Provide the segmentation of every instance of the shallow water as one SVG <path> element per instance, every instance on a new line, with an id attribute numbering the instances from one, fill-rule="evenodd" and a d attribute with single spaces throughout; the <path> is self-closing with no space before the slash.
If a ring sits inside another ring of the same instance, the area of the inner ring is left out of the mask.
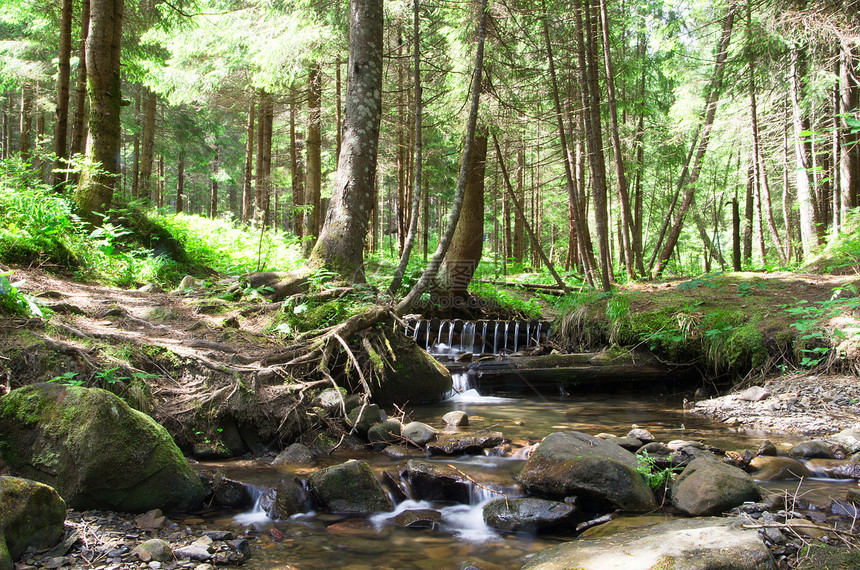
<path id="1" fill-rule="evenodd" d="M 476 488 L 472 505 L 445 505 L 409 502 L 397 508 L 434 508 L 443 514 L 438 530 L 405 529 L 392 526 L 390 519 L 395 513 L 381 513 L 368 519 L 318 513 L 298 516 L 286 521 L 269 521 L 263 513 L 213 513 L 211 524 L 220 528 L 232 527 L 240 531 L 249 527 L 262 534 L 261 546 L 245 566 L 254 569 L 285 568 L 345 568 L 450 569 L 469 559 L 481 568 L 519 568 L 529 555 L 571 537 L 563 534 L 548 537 L 502 534 L 488 529 L 482 522 L 480 504 L 494 497 L 492 493 Z M 464 392 L 453 399 L 433 406 L 414 406 L 407 410 L 411 419 L 423 421 L 443 431 L 441 416 L 454 409 L 466 411 L 471 421 L 464 431 L 490 429 L 502 432 L 520 446 L 535 442 L 552 432 L 566 430 L 625 435 L 633 424 L 646 428 L 660 441 L 697 440 L 728 450 L 755 449 L 766 438 L 778 444 L 797 441 L 800 437 L 739 430 L 684 412 L 682 401 L 675 397 L 616 394 L 567 397 L 506 398 L 503 394 L 492 400 Z M 326 458 L 319 458 L 316 467 L 275 467 L 266 462 L 234 461 L 216 464 L 201 464 L 200 468 L 218 468 L 227 476 L 262 488 L 273 486 L 280 478 L 293 474 L 303 477 L 317 468 L 354 458 L 367 460 L 378 474 L 385 469 L 395 471 L 402 460 L 366 451 L 338 451 Z M 515 496 L 519 492 L 514 478 L 526 460 L 507 457 L 471 456 L 433 459 L 456 467 L 489 487 Z M 765 484 L 769 489 L 784 490 L 823 505 L 831 498 L 843 498 L 849 482 L 811 480 L 798 491 L 796 480 Z M 276 541 L 270 539 L 273 527 L 283 538 Z"/>

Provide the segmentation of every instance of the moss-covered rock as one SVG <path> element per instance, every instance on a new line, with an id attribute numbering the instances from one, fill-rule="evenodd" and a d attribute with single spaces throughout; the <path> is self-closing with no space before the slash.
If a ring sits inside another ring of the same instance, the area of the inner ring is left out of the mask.
<path id="1" fill-rule="evenodd" d="M 351 460 L 345 463 L 317 471 L 309 477 L 308 483 L 314 502 L 334 513 L 367 514 L 382 511 L 388 511 L 393 508 L 393 504 L 376 479 L 369 465 L 365 461 Z"/>
<path id="2" fill-rule="evenodd" d="M 700 456 L 689 464 L 673 484 L 671 493 L 673 505 L 683 512 L 692 516 L 703 516 L 720 514 L 749 501 L 755 502 L 761 498 L 761 489 L 747 473 L 736 467 L 722 463 L 715 459 Z"/>
<path id="3" fill-rule="evenodd" d="M 203 499 L 205 490 L 166 430 L 149 417 L 131 408 L 118 397 L 104 390 L 45 383 L 19 388 L 0 399 L 0 454 L 12 470 L 54 487 L 72 508 L 83 509 L 99 508 L 130 512 L 142 512 L 157 508 L 164 510 L 188 510 L 197 507 Z"/>
<path id="4" fill-rule="evenodd" d="M 424 350 L 418 346 L 414 340 L 405 336 L 388 333 L 387 336 L 395 358 L 391 363 L 393 370 L 386 368 L 383 382 L 371 385 L 373 401 L 380 405 L 429 403 L 441 400 L 452 388 L 452 379 L 449 371 Z"/>
<path id="5" fill-rule="evenodd" d="M 15 477 L 1 476 L 0 481 L 0 569 L 11 569 L 13 561 L 19 558 L 27 548 L 44 549 L 52 547 L 63 537 L 66 512 L 66 504 L 52 487 L 36 482 Z"/>

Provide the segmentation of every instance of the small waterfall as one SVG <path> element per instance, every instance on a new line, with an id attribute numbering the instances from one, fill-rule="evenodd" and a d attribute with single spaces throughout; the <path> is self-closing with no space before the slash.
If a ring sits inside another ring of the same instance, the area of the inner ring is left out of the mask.
<path id="1" fill-rule="evenodd" d="M 464 322 L 460 338 L 460 352 L 474 352 L 475 324 L 472 322 Z"/>
<path id="2" fill-rule="evenodd" d="M 536 345 L 539 345 L 541 341 L 541 331 L 542 323 L 538 321 L 536 329 Z"/>
<path id="3" fill-rule="evenodd" d="M 482 329 L 481 340 L 481 348 L 480 352 L 481 354 L 485 352 L 486 348 L 486 335 L 488 322 L 484 321 Z"/>
<path id="4" fill-rule="evenodd" d="M 251 496 L 253 503 L 253 507 L 248 511 L 234 516 L 234 520 L 240 524 L 246 525 L 263 524 L 271 522 L 271 520 L 261 506 L 261 499 L 266 490 L 248 485 L 247 488 Z"/>
<path id="5" fill-rule="evenodd" d="M 438 335 L 437 333 L 436 344 L 437 344 L 441 343 L 443 328 L 445 323 L 444 321 L 440 321 Z"/>
<path id="6" fill-rule="evenodd" d="M 508 334 L 509 326 L 509 322 L 507 321 L 505 322 L 504 331 L 504 344 L 502 352 L 505 353 L 507 352 Z"/>
<path id="7" fill-rule="evenodd" d="M 520 324 L 518 320 L 515 324 L 514 331 L 513 348 L 513 352 L 517 353 L 518 347 L 519 328 Z"/>
<path id="8" fill-rule="evenodd" d="M 464 373 L 452 373 L 452 389 L 455 394 L 464 392 L 467 390 L 471 389 L 471 383 L 468 374 Z"/>
<path id="9" fill-rule="evenodd" d="M 496 320 L 495 325 L 493 337 L 493 354 L 498 354 L 497 345 L 497 336 L 498 334 L 499 322 L 497 321 Z"/>
<path id="10" fill-rule="evenodd" d="M 418 336 L 421 324 L 422 321 L 416 321 L 416 323 L 413 329 L 413 340 L 417 341 Z"/>
<path id="11" fill-rule="evenodd" d="M 526 324 L 526 344 L 525 349 L 527 350 L 529 347 L 530 342 L 531 338 L 530 337 L 531 323 L 529 320 Z"/>
<path id="12" fill-rule="evenodd" d="M 454 334 L 455 322 L 453 321 L 449 321 L 448 346 L 449 347 L 453 347 L 453 338 Z"/>

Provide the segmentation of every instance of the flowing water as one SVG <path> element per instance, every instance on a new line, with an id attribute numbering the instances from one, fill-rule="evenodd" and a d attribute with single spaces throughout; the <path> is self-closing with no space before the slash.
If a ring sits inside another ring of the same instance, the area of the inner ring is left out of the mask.
<path id="1" fill-rule="evenodd" d="M 325 513 L 308 513 L 283 521 L 270 521 L 258 507 L 246 513 L 213 513 L 207 523 L 218 528 L 248 529 L 261 534 L 261 546 L 244 567 L 255 569 L 282 568 L 341 568 L 453 569 L 468 559 L 481 568 L 519 568 L 529 555 L 566 539 L 571 535 L 534 536 L 497 533 L 483 525 L 480 506 L 497 495 L 475 485 L 471 505 L 434 504 L 411 501 L 399 504 L 393 513 L 380 513 L 369 518 L 353 518 Z M 796 441 L 796 437 L 738 430 L 684 412 L 678 398 L 664 395 L 618 394 L 581 394 L 574 397 L 485 397 L 470 388 L 466 375 L 455 375 L 455 389 L 446 401 L 431 406 L 414 406 L 408 410 L 410 417 L 444 430 L 441 415 L 454 409 L 468 413 L 471 424 L 463 430 L 491 429 L 505 433 L 518 447 L 534 443 L 553 431 L 574 430 L 595 434 L 602 432 L 624 435 L 634 424 L 649 429 L 658 440 L 699 440 L 727 450 L 755 449 L 765 437 L 777 443 Z M 314 469 L 355 458 L 368 461 L 378 476 L 386 469 L 395 473 L 402 460 L 366 451 L 338 451 L 328 457 L 318 459 L 316 467 L 274 466 L 265 461 L 234 461 L 200 466 L 220 469 L 226 476 L 262 488 L 274 486 L 280 478 L 293 475 L 304 478 Z M 431 458 L 456 467 L 487 488 L 517 494 L 515 477 L 524 464 L 525 458 L 489 456 Z M 441 513 L 439 529 L 402 529 L 392 524 L 392 518 L 405 509 L 433 508 Z M 821 502 L 844 497 L 848 483 L 811 481 L 800 491 Z M 797 481 L 783 481 L 766 486 L 795 492 Z M 276 541 L 269 538 L 273 535 L 283 537 Z"/>

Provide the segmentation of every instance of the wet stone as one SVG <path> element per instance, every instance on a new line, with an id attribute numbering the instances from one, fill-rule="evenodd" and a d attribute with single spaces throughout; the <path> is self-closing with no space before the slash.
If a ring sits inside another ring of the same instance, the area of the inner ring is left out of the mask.
<path id="1" fill-rule="evenodd" d="M 441 513 L 431 509 L 418 509 L 414 510 L 408 510 L 404 511 L 393 518 L 394 521 L 398 526 L 406 528 L 435 528 L 438 524 L 441 518 Z"/>
<path id="2" fill-rule="evenodd" d="M 467 414 L 463 411 L 459 410 L 455 410 L 447 413 L 442 418 L 444 423 L 449 426 L 456 427 L 460 427 L 469 425 L 469 419 Z"/>
<path id="3" fill-rule="evenodd" d="M 457 433 L 449 434 L 439 434 L 435 442 L 427 444 L 426 451 L 432 455 L 443 455 L 480 454 L 483 449 L 496 447 L 506 441 L 503 433 L 487 430 L 483 430 L 467 434 L 461 434 Z"/>

